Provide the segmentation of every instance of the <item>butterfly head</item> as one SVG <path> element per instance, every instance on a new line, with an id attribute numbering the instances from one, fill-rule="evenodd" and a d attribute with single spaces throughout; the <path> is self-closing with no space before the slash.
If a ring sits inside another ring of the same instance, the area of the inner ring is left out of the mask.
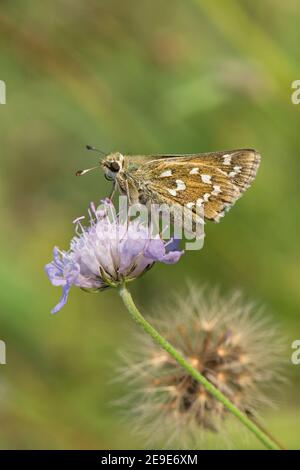
<path id="1" fill-rule="evenodd" d="M 115 180 L 115 179 L 119 172 L 123 170 L 125 162 L 124 156 L 121 153 L 117 152 L 116 153 L 112 153 L 108 155 L 103 159 L 100 161 L 100 165 L 103 169 L 105 174 L 106 179 L 110 180 L 111 181 Z"/>
<path id="2" fill-rule="evenodd" d="M 105 156 L 100 161 L 98 165 L 94 167 L 82 170 L 78 170 L 76 173 L 77 176 L 80 176 L 100 167 L 104 170 L 106 180 L 114 181 L 118 173 L 124 169 L 125 163 L 125 158 L 121 153 L 117 152 L 106 155 L 101 151 Z M 98 151 L 95 147 L 87 146 L 87 150 L 94 150 Z"/>

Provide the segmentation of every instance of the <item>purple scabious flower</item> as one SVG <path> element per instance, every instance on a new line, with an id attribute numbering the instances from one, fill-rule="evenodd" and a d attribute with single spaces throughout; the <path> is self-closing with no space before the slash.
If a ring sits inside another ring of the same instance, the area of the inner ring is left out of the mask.
<path id="1" fill-rule="evenodd" d="M 153 235 L 150 227 L 137 220 L 121 220 L 121 217 L 117 216 L 113 205 L 109 200 L 105 200 L 97 209 L 92 202 L 89 211 L 89 225 L 83 226 L 82 221 L 85 217 L 80 217 L 74 220 L 76 234 L 71 241 L 69 251 L 63 251 L 56 247 L 53 251 L 53 260 L 45 266 L 46 273 L 53 286 L 62 286 L 62 296 L 58 304 L 50 312 L 55 313 L 65 305 L 71 287 L 75 286 L 91 292 L 101 291 L 110 286 L 114 287 L 124 282 L 131 281 L 141 275 L 158 261 L 168 264 L 175 264 L 184 252 L 179 251 L 174 240 L 166 241 L 161 239 L 159 235 Z"/>

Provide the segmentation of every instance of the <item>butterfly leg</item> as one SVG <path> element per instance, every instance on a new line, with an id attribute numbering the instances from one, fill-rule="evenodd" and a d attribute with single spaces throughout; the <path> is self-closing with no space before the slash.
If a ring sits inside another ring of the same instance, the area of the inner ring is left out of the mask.
<path id="1" fill-rule="evenodd" d="M 109 196 L 109 199 L 112 200 L 114 196 L 116 189 L 116 183 L 114 183 L 112 189 L 112 190 Z"/>
<path id="2" fill-rule="evenodd" d="M 126 191 L 128 199 L 128 202 L 130 206 L 131 204 L 131 200 L 129 187 L 128 180 L 126 180 Z"/>

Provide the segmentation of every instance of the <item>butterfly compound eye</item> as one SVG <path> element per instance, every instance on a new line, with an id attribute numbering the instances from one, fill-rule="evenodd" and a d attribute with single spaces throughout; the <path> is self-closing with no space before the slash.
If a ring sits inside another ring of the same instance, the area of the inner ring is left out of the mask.
<path id="1" fill-rule="evenodd" d="M 118 172 L 120 170 L 120 166 L 118 162 L 113 161 L 113 162 L 110 163 L 109 168 L 110 170 L 114 172 Z"/>

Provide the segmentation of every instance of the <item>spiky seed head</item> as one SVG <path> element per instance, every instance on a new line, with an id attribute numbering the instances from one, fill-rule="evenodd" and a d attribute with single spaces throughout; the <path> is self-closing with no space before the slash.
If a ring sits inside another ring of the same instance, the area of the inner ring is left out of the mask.
<path id="1" fill-rule="evenodd" d="M 254 304 L 244 302 L 240 294 L 236 293 L 224 298 L 216 291 L 202 290 L 194 285 L 190 285 L 187 293 L 156 309 L 156 315 L 150 321 L 167 340 L 189 360 L 193 367 L 224 393 L 236 406 L 249 416 L 255 416 L 257 412 L 273 404 L 269 396 L 279 382 L 281 342 L 276 329 L 265 316 L 262 311 L 256 310 Z M 146 436 L 149 444 L 178 445 L 182 447 L 185 441 L 190 447 L 192 441 L 197 447 L 201 431 L 220 432 L 224 427 L 224 421 L 229 412 L 165 352 L 161 350 L 144 334 L 138 334 L 129 351 L 123 354 L 122 376 L 131 386 L 130 394 L 122 401 L 135 418 L 137 430 Z"/>

